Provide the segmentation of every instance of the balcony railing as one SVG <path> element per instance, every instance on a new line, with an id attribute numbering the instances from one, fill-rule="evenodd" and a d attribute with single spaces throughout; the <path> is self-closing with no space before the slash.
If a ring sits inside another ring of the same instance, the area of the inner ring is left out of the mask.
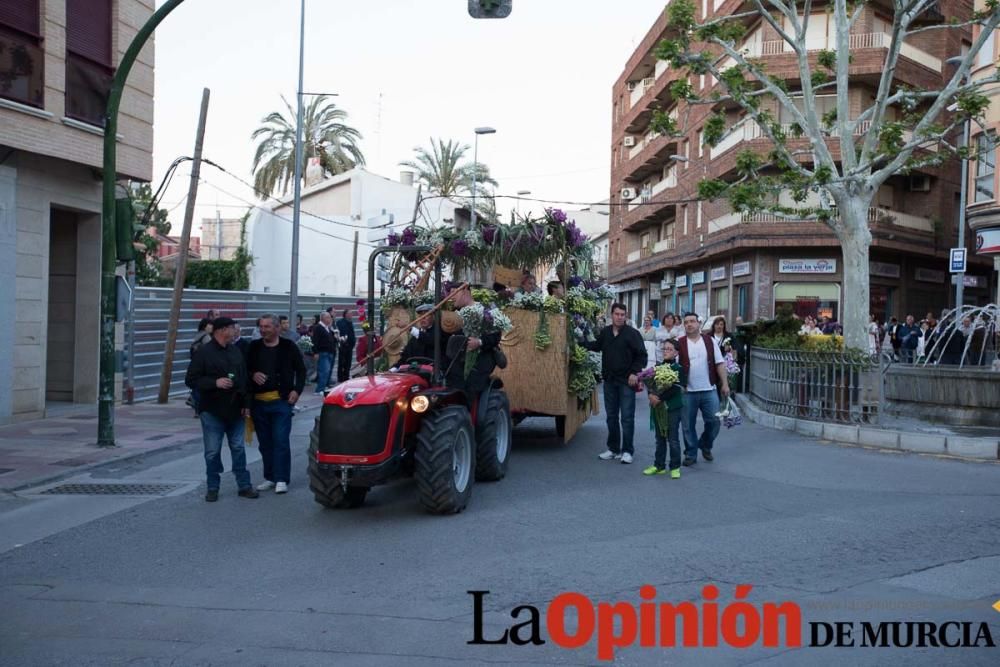
<path id="1" fill-rule="evenodd" d="M 676 172 L 672 170 L 667 176 L 654 185 L 650 190 L 651 195 L 656 195 L 669 188 L 676 187 L 677 183 Z"/>
<path id="2" fill-rule="evenodd" d="M 666 251 L 675 249 L 675 239 L 671 237 L 657 242 L 653 246 L 653 253 L 655 254 Z"/>
<path id="3" fill-rule="evenodd" d="M 878 222 L 893 224 L 925 232 L 934 232 L 934 226 L 931 219 L 897 211 L 883 207 L 872 207 L 868 209 L 867 219 L 869 224 Z M 784 223 L 788 222 L 797 223 L 806 222 L 806 220 L 765 212 L 752 214 L 732 212 L 709 221 L 709 233 L 742 223 Z"/>
<path id="4" fill-rule="evenodd" d="M 634 107 L 642 98 L 649 89 L 655 84 L 655 77 L 647 77 L 636 83 L 636 84 L 630 95 L 630 108 Z"/>
<path id="5" fill-rule="evenodd" d="M 851 34 L 849 40 L 850 49 L 883 48 L 888 48 L 891 42 L 891 34 L 879 32 L 877 33 L 867 33 Z M 942 60 L 926 52 L 907 43 L 903 43 L 900 49 L 900 55 L 938 72 L 942 72 Z M 758 57 L 792 52 L 792 46 L 783 40 L 764 41 L 758 45 L 751 45 L 748 50 L 748 57 Z M 835 48 L 834 44 L 828 44 L 825 40 L 807 41 L 806 45 L 807 51 L 812 52 Z"/>

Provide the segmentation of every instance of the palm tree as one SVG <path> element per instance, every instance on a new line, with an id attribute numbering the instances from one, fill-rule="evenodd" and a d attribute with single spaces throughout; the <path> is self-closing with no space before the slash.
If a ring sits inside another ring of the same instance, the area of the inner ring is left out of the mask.
<path id="1" fill-rule="evenodd" d="M 304 176 L 309 158 L 317 157 L 324 173 L 335 175 L 365 164 L 365 159 L 358 145 L 362 137 L 361 132 L 343 123 L 347 116 L 347 112 L 337 108 L 327 95 L 319 95 L 312 98 L 303 111 L 303 155 L 302 172 Z M 270 195 L 279 188 L 282 194 L 287 193 L 289 185 L 293 181 L 296 125 L 296 113 L 288 102 L 282 97 L 288 113 L 287 117 L 281 112 L 272 112 L 262 119 L 262 125 L 252 133 L 252 140 L 261 139 L 256 148 L 252 169 L 256 194 L 262 198 Z"/>
<path id="2" fill-rule="evenodd" d="M 421 147 L 415 149 L 416 159 L 399 163 L 400 165 L 414 169 L 419 179 L 432 193 L 445 197 L 451 197 L 472 193 L 474 171 L 479 188 L 486 185 L 497 186 L 496 180 L 491 177 L 487 166 L 481 163 L 477 165 L 462 161 L 470 147 L 451 140 L 446 141 L 430 138 L 431 150 Z"/>

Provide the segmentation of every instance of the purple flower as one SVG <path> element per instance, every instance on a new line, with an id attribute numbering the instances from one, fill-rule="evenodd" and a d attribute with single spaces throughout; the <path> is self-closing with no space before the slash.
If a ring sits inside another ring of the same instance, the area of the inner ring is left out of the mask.
<path id="1" fill-rule="evenodd" d="M 495 240 L 497 229 L 493 226 L 484 226 L 482 230 L 483 239 L 486 244 L 493 244 Z"/>
<path id="2" fill-rule="evenodd" d="M 400 237 L 395 233 L 389 233 L 386 238 L 387 244 L 390 246 L 396 246 L 400 245 Z"/>
<path id="3" fill-rule="evenodd" d="M 598 280 L 586 280 L 584 283 L 584 287 L 589 290 L 594 290 L 601 286 L 601 282 Z"/>
<path id="4" fill-rule="evenodd" d="M 416 232 L 413 228 L 408 228 L 403 231 L 401 239 L 402 245 L 407 246 L 411 246 L 416 244 Z"/>
<path id="5" fill-rule="evenodd" d="M 454 255 L 458 257 L 464 257 L 468 253 L 469 247 L 468 243 L 462 239 L 457 239 L 452 242 L 451 246 L 451 250 Z"/>
<path id="6" fill-rule="evenodd" d="M 579 286 L 583 281 L 582 277 L 577 276 L 573 276 L 569 278 L 569 287 L 572 288 Z"/>
<path id="7" fill-rule="evenodd" d="M 493 322 L 493 318 L 492 314 L 489 310 L 485 310 L 483 317 L 483 322 L 488 326 L 492 326 Z"/>
<path id="8" fill-rule="evenodd" d="M 567 219 L 566 213 L 560 209 L 547 209 L 546 211 L 548 215 L 552 221 L 560 224 L 565 223 Z"/>

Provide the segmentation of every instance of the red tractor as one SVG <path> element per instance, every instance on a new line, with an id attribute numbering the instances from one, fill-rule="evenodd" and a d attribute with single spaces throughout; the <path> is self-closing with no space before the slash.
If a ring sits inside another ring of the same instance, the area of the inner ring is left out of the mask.
<path id="1" fill-rule="evenodd" d="M 440 344 L 440 311 L 435 311 L 435 359 L 418 359 L 394 372 L 374 373 L 374 359 L 368 360 L 367 375 L 340 384 L 327 394 L 311 435 L 308 453 L 308 474 L 315 501 L 329 508 L 355 508 L 361 506 L 371 488 L 403 476 L 414 476 L 421 505 L 430 513 L 445 514 L 460 512 L 469 502 L 474 481 L 494 481 L 504 478 L 511 450 L 512 426 L 509 403 L 500 381 L 495 379 L 480 395 L 471 398 L 461 389 L 445 386 Z M 427 247 L 376 248 L 369 260 L 369 293 L 374 294 L 375 258 L 385 252 L 428 253 Z M 441 302 L 441 263 L 434 262 L 436 304 Z M 374 322 L 374 304 L 369 302 L 369 321 Z M 369 332 L 369 349 L 374 349 L 374 332 Z"/>

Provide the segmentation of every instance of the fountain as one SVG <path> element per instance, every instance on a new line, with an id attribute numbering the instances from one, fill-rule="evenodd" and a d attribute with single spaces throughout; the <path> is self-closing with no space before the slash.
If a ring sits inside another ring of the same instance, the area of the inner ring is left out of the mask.
<path id="1" fill-rule="evenodd" d="M 1000 372 L 1000 358 L 998 358 L 998 334 L 1000 334 L 1000 308 L 996 303 L 981 307 L 967 306 L 949 311 L 942 317 L 934 331 L 928 333 L 929 338 L 925 344 L 923 357 L 917 361 L 917 365 L 956 365 L 960 368 L 967 366 L 976 367 L 987 367 Z"/>

